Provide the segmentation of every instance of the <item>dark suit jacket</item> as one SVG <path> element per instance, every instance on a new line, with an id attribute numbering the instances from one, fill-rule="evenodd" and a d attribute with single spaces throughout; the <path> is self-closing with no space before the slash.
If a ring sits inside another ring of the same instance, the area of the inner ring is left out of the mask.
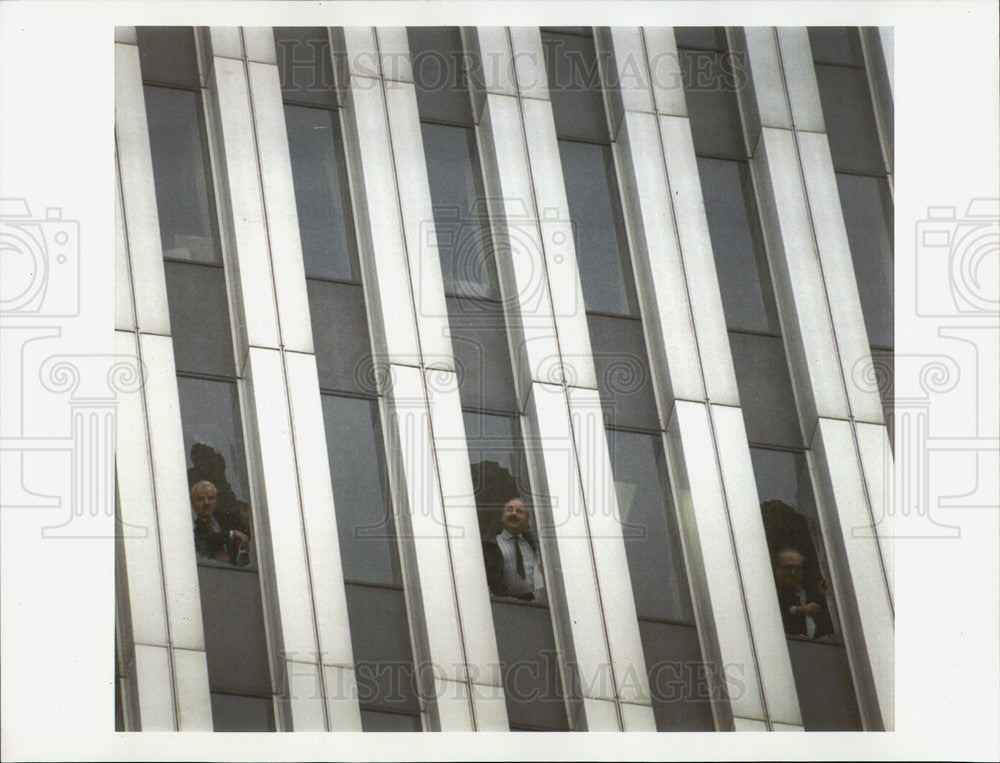
<path id="1" fill-rule="evenodd" d="M 217 552 L 224 549 L 228 552 L 231 562 L 235 564 L 239 546 L 238 541 L 230 540 L 229 535 L 230 531 L 235 530 L 242 532 L 249 537 L 250 533 L 249 525 L 243 516 L 237 512 L 225 510 L 216 510 L 213 516 L 221 529 L 216 532 L 210 523 L 196 518 L 194 525 L 195 544 L 197 553 L 210 558 L 214 558 Z"/>
<path id="2" fill-rule="evenodd" d="M 806 615 L 791 614 L 790 608 L 801 604 L 798 597 L 797 592 L 778 588 L 778 599 L 786 634 L 795 635 L 808 635 L 806 620 Z M 804 586 L 806 593 L 806 603 L 818 603 L 822 608 L 822 612 L 812 617 L 816 623 L 815 639 L 830 634 L 834 632 L 832 621 L 826 601 L 814 586 Z"/>
<path id="3" fill-rule="evenodd" d="M 483 541 L 483 550 L 488 586 L 491 594 L 498 596 L 515 596 L 519 598 L 527 598 L 531 594 L 509 594 L 505 577 L 503 555 L 495 536 Z M 535 556 L 536 562 L 539 558 L 537 542 L 533 535 L 529 532 L 525 532 L 521 535 L 529 543 Z"/>

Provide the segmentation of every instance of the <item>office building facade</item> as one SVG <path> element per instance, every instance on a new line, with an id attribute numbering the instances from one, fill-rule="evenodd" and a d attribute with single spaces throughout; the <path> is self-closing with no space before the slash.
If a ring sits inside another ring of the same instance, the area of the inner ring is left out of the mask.
<path id="1" fill-rule="evenodd" d="M 143 384 L 119 399 L 116 436 L 116 608 L 117 724 L 121 730 L 467 731 L 893 730 L 892 398 L 892 36 L 880 28 L 119 27 L 115 40 L 116 250 L 116 354 L 136 358 Z M 512 498 L 525 503 L 532 526 L 503 561 L 524 583 L 518 596 L 496 587 L 486 564 Z M 775 577 L 790 557 L 801 582 L 789 606 Z M 216 513 L 196 511 L 191 496 L 209 481 Z"/>

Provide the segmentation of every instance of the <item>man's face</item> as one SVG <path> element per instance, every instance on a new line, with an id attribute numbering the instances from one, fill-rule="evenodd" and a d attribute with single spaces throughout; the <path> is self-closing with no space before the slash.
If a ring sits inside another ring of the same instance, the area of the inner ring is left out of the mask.
<path id="1" fill-rule="evenodd" d="M 784 551 L 780 555 L 777 563 L 774 568 L 776 581 L 781 588 L 789 590 L 794 590 L 800 587 L 804 576 L 804 556 L 796 551 Z"/>
<path id="2" fill-rule="evenodd" d="M 192 507 L 197 515 L 201 518 L 210 518 L 216 509 L 217 496 L 217 492 L 213 487 L 206 485 L 202 485 L 195 488 L 191 498 Z"/>
<path id="3" fill-rule="evenodd" d="M 503 528 L 513 535 L 518 535 L 526 529 L 528 525 L 528 515 L 524 503 L 517 499 L 509 501 L 505 506 L 501 518 L 501 524 Z"/>

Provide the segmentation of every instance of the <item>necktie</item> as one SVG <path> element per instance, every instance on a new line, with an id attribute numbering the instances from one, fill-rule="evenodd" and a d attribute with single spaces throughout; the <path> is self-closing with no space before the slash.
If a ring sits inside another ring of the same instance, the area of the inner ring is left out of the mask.
<path id="1" fill-rule="evenodd" d="M 526 573 L 524 565 L 524 561 L 519 542 L 519 537 L 515 536 L 513 539 L 516 553 L 516 569 L 521 579 L 526 579 Z"/>

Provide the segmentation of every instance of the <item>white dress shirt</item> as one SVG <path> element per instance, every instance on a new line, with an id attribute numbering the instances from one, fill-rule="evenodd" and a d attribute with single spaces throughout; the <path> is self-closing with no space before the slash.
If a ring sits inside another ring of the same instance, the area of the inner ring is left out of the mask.
<path id="1" fill-rule="evenodd" d="M 537 565 L 534 552 L 529 542 L 520 535 L 514 536 L 505 529 L 495 537 L 504 559 L 504 573 L 508 594 L 534 593 L 536 588 L 535 581 Z M 524 566 L 525 578 L 521 578 L 517 570 L 515 543 L 517 543 L 521 551 Z"/>

